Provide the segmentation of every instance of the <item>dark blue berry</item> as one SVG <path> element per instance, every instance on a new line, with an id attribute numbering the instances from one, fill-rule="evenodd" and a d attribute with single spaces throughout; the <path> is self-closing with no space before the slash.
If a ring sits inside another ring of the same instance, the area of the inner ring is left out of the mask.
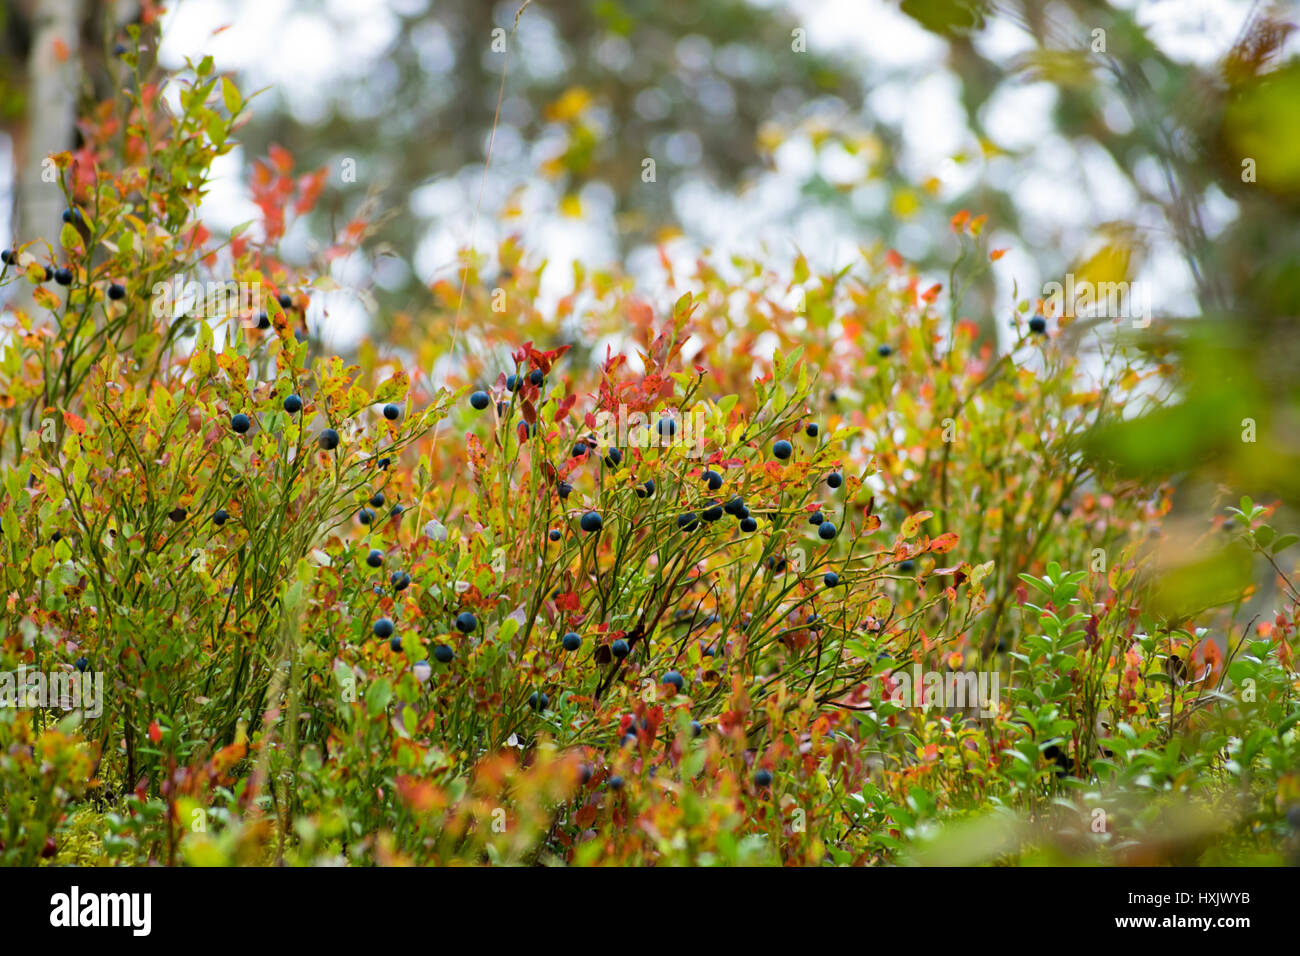
<path id="1" fill-rule="evenodd" d="M 837 532 L 836 526 L 831 521 L 825 521 L 818 526 L 818 536 L 824 540 L 831 540 L 836 536 Z"/>
<path id="2" fill-rule="evenodd" d="M 394 624 L 389 618 L 380 618 L 373 623 L 372 630 L 375 636 L 382 638 L 388 638 L 392 636 L 394 629 Z"/>
<path id="3" fill-rule="evenodd" d="M 450 663 L 454 657 L 454 651 L 449 645 L 443 644 L 435 645 L 434 652 L 434 657 L 437 662 L 444 664 Z"/>
<path id="4" fill-rule="evenodd" d="M 528 699 L 528 705 L 534 710 L 540 712 L 545 710 L 549 703 L 549 697 L 544 693 L 533 692 Z"/>
<path id="5" fill-rule="evenodd" d="M 279 295 L 277 300 L 282 309 L 288 310 L 293 304 L 292 296 L 286 293 Z"/>
<path id="6" fill-rule="evenodd" d="M 118 283 L 111 283 L 108 289 L 108 299 L 116 301 L 123 299 L 126 294 L 126 290 L 124 286 Z"/>
<path id="7" fill-rule="evenodd" d="M 674 687 L 676 691 L 681 691 L 684 686 L 684 680 L 681 674 L 673 669 L 664 674 L 662 681 L 663 684 L 670 685 Z"/>
<path id="8" fill-rule="evenodd" d="M 338 432 L 333 429 L 326 428 L 322 431 L 318 438 L 318 443 L 321 448 L 327 451 L 337 448 L 340 440 Z"/>
<path id="9" fill-rule="evenodd" d="M 827 476 L 826 482 L 830 488 L 838 488 L 842 485 L 843 481 L 842 475 L 836 471 Z"/>
<path id="10" fill-rule="evenodd" d="M 390 645 L 391 649 L 395 652 L 400 652 L 402 649 L 402 641 L 400 636 L 394 636 L 391 638 Z"/>
<path id="11" fill-rule="evenodd" d="M 238 413 L 231 417 L 231 426 L 232 430 L 239 434 L 243 434 L 247 432 L 251 426 L 251 421 L 248 415 L 242 413 Z"/>
<path id="12" fill-rule="evenodd" d="M 73 274 L 71 270 L 67 268 L 60 268 L 55 270 L 54 274 L 54 278 L 57 283 L 64 286 L 68 286 L 72 284 L 73 280 Z"/>
<path id="13" fill-rule="evenodd" d="M 557 487 L 558 496 L 563 500 L 569 496 L 573 489 L 572 485 L 567 482 L 561 481 Z"/>
<path id="14" fill-rule="evenodd" d="M 296 394 L 290 394 L 284 399 L 283 406 L 284 410 L 290 414 L 296 414 L 302 410 L 303 406 L 302 399 Z"/>
<path id="15" fill-rule="evenodd" d="M 743 532 L 751 533 L 757 530 L 758 526 L 757 521 L 751 517 L 746 517 L 740 521 L 740 527 Z"/>
<path id="16" fill-rule="evenodd" d="M 521 377 L 515 374 L 512 374 L 507 377 L 506 384 L 507 389 L 512 392 L 518 391 L 522 383 Z"/>
<path id="17" fill-rule="evenodd" d="M 791 457 L 793 450 L 791 443 L 785 440 L 779 440 L 773 446 L 773 453 L 777 459 L 786 460 Z"/>
<path id="18" fill-rule="evenodd" d="M 539 388 L 543 385 L 544 379 L 544 373 L 539 369 L 534 369 L 529 375 L 529 382 L 534 386 Z"/>
<path id="19" fill-rule="evenodd" d="M 826 519 L 820 511 L 817 511 L 810 515 L 808 520 L 810 525 L 818 526 L 822 524 Z"/>
<path id="20" fill-rule="evenodd" d="M 223 509 L 218 509 L 213 515 L 212 522 L 218 526 L 222 526 L 228 520 L 229 516 L 227 512 Z"/>
<path id="21" fill-rule="evenodd" d="M 698 720 L 690 720 L 690 728 L 692 737 L 699 737 L 702 733 L 702 726 Z"/>
<path id="22" fill-rule="evenodd" d="M 384 493 L 376 491 L 370 498 L 368 503 L 372 506 L 376 508 L 382 507 L 386 500 Z"/>
<path id="23" fill-rule="evenodd" d="M 771 772 L 765 769 L 759 769 L 754 776 L 754 782 L 757 787 L 765 789 L 771 785 L 773 779 Z"/>
<path id="24" fill-rule="evenodd" d="M 617 448 L 610 448 L 604 460 L 606 465 L 611 468 L 616 468 L 622 461 L 622 452 Z"/>
<path id="25" fill-rule="evenodd" d="M 614 774 L 613 776 L 609 777 L 607 783 L 611 790 L 620 791 L 624 788 L 624 781 L 622 777 Z"/>
<path id="26" fill-rule="evenodd" d="M 675 435 L 677 426 L 675 419 L 668 417 L 664 417 L 658 420 L 657 426 L 658 434 L 663 438 L 671 438 Z"/>
<path id="27" fill-rule="evenodd" d="M 818 424 L 814 423 L 808 423 L 805 429 L 805 433 L 810 437 L 817 437 L 819 430 Z"/>
<path id="28" fill-rule="evenodd" d="M 583 531 L 588 533 L 592 533 L 600 531 L 603 525 L 603 521 L 601 515 L 594 511 L 590 511 L 582 515 L 580 522 L 580 526 Z"/>
<path id="29" fill-rule="evenodd" d="M 701 511 L 701 518 L 708 522 L 714 522 L 722 518 L 723 512 L 722 506 L 718 505 L 713 505 Z"/>
<path id="30" fill-rule="evenodd" d="M 90 663 L 87 657 L 82 656 L 77 659 L 74 665 L 79 672 L 85 672 L 88 668 Z"/>
<path id="31" fill-rule="evenodd" d="M 470 397 L 470 403 L 473 408 L 480 411 L 486 409 L 490 403 L 490 397 L 485 391 L 479 390 L 472 393 Z"/>
<path id="32" fill-rule="evenodd" d="M 363 508 L 359 510 L 357 517 L 360 523 L 364 525 L 369 525 L 372 523 L 374 516 L 370 510 Z"/>
<path id="33" fill-rule="evenodd" d="M 618 639 L 611 643 L 611 652 L 615 658 L 622 659 L 628 656 L 630 650 L 627 641 L 622 639 Z"/>
<path id="34" fill-rule="evenodd" d="M 893 349 L 887 344 L 883 344 L 878 347 L 877 352 L 880 357 L 885 358 L 891 356 Z"/>
<path id="35" fill-rule="evenodd" d="M 577 458 L 583 456 L 587 453 L 588 447 L 584 442 L 578 441 L 573 447 L 571 457 Z"/>
<path id="36" fill-rule="evenodd" d="M 455 624 L 458 630 L 467 634 L 473 632 L 477 626 L 477 621 L 475 615 L 467 610 L 459 614 L 456 619 Z"/>
<path id="37" fill-rule="evenodd" d="M 383 415 L 387 420 L 394 421 L 400 417 L 401 411 L 397 405 L 389 403 L 385 405 L 383 409 Z"/>
<path id="38" fill-rule="evenodd" d="M 1047 328 L 1047 324 L 1045 318 L 1038 316 L 1034 316 L 1029 321 L 1028 326 L 1031 333 L 1040 334 L 1044 334 Z"/>
<path id="39" fill-rule="evenodd" d="M 560 529 L 551 529 L 548 534 L 550 541 L 557 542 L 561 539 L 562 535 Z"/>
<path id="40" fill-rule="evenodd" d="M 576 632 L 570 632 L 565 634 L 562 640 L 562 645 L 566 651 L 574 651 L 578 650 L 581 644 L 581 638 Z"/>
<path id="41" fill-rule="evenodd" d="M 823 580 L 826 587 L 832 588 L 838 585 L 839 581 L 838 575 L 835 572 L 831 571 L 825 573 Z"/>
<path id="42" fill-rule="evenodd" d="M 680 530 L 687 532 L 694 530 L 697 526 L 697 515 L 693 512 L 688 512 L 678 516 L 677 521 L 677 525 Z"/>
<path id="43" fill-rule="evenodd" d="M 717 491 L 723 486 L 723 480 L 721 476 L 712 470 L 708 470 L 703 473 L 701 477 L 707 484 L 710 491 Z"/>
<path id="44" fill-rule="evenodd" d="M 901 572 L 908 573 L 912 572 L 915 568 L 915 564 L 914 561 L 909 559 L 903 561 L 898 564 L 898 568 Z"/>
<path id="45" fill-rule="evenodd" d="M 402 571 L 395 571 L 390 576 L 390 581 L 395 591 L 400 591 L 404 590 L 410 585 L 411 581 L 410 575 L 406 572 Z"/>
<path id="46" fill-rule="evenodd" d="M 377 549 L 373 549 L 369 551 L 366 562 L 371 568 L 378 568 L 383 565 L 384 557 L 383 552 Z"/>

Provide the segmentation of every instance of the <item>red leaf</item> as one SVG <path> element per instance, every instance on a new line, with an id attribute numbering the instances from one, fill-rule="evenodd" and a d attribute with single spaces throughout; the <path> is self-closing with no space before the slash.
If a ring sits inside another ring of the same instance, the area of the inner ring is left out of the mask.
<path id="1" fill-rule="evenodd" d="M 64 412 L 63 416 L 66 426 L 79 435 L 84 435 L 86 428 L 86 422 L 78 416 L 70 412 Z"/>

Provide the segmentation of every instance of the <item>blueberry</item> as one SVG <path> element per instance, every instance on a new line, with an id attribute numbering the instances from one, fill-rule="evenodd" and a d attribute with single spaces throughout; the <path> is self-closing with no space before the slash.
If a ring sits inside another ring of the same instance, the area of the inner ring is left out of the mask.
<path id="1" fill-rule="evenodd" d="M 365 508 L 361 508 L 358 512 L 357 516 L 360 523 L 364 525 L 369 525 L 373 522 L 374 516 L 373 512 Z"/>
<path id="2" fill-rule="evenodd" d="M 61 532 L 55 531 L 51 537 L 51 543 L 57 543 L 62 537 Z"/>
<path id="3" fill-rule="evenodd" d="M 74 665 L 79 672 L 85 672 L 88 668 L 90 663 L 87 657 L 81 656 L 76 661 Z"/>
<path id="4" fill-rule="evenodd" d="M 387 638 L 391 637 L 394 631 L 394 624 L 389 618 L 380 618 L 373 623 L 372 630 L 375 636 L 382 638 Z"/>
<path id="5" fill-rule="evenodd" d="M 383 409 L 383 414 L 386 419 L 391 421 L 395 421 L 400 417 L 401 411 L 397 405 L 389 403 L 385 405 Z"/>
<path id="6" fill-rule="evenodd" d="M 611 652 L 615 658 L 622 659 L 627 657 L 630 651 L 627 641 L 622 639 L 618 639 L 611 643 Z"/>
<path id="7" fill-rule="evenodd" d="M 292 296 L 286 293 L 278 296 L 277 300 L 282 309 L 286 310 L 292 307 L 293 303 Z"/>
<path id="8" fill-rule="evenodd" d="M 129 51 L 126 45 L 118 42 L 114 47 L 113 52 L 115 56 L 122 57 Z"/>
<path id="9" fill-rule="evenodd" d="M 771 772 L 765 769 L 760 769 L 754 775 L 754 782 L 757 787 L 765 789 L 771 785 L 772 781 L 772 776 Z"/>
<path id="10" fill-rule="evenodd" d="M 714 522 L 722 518 L 723 512 L 722 506 L 718 505 L 713 505 L 701 511 L 701 518 L 708 522 Z"/>
<path id="11" fill-rule="evenodd" d="M 1029 321 L 1028 325 L 1030 333 L 1041 334 L 1046 334 L 1047 324 L 1045 318 L 1038 316 L 1034 316 Z"/>
<path id="12" fill-rule="evenodd" d="M 402 571 L 395 571 L 390 576 L 390 581 L 395 591 L 399 592 L 406 589 L 410 585 L 411 581 L 410 575 L 406 572 Z"/>
<path id="13" fill-rule="evenodd" d="M 723 486 L 723 480 L 721 476 L 712 470 L 707 470 L 700 476 L 706 482 L 710 491 L 717 491 Z"/>
<path id="14" fill-rule="evenodd" d="M 825 573 L 823 580 L 826 587 L 833 588 L 839 584 L 839 579 L 837 573 L 830 571 Z"/>
<path id="15" fill-rule="evenodd" d="M 62 221 L 66 224 L 73 224 L 82 220 L 83 217 L 79 209 L 74 207 L 64 211 L 62 215 Z"/>
<path id="16" fill-rule="evenodd" d="M 624 781 L 622 777 L 617 775 L 613 775 L 608 778 L 607 784 L 611 790 L 620 791 L 624 788 Z"/>
<path id="17" fill-rule="evenodd" d="M 825 518 L 821 512 L 817 511 L 810 515 L 808 520 L 810 525 L 818 526 L 825 522 Z"/>
<path id="18" fill-rule="evenodd" d="M 673 669 L 664 674 L 661 683 L 673 686 L 676 691 L 681 691 L 684 686 L 684 680 L 681 674 Z"/>
<path id="19" fill-rule="evenodd" d="M 473 632 L 477 626 L 477 621 L 475 615 L 467 610 L 459 614 L 455 620 L 455 624 L 458 630 L 466 634 Z"/>
<path id="20" fill-rule="evenodd" d="M 290 414 L 296 414 L 302 410 L 303 406 L 302 399 L 296 394 L 290 394 L 284 399 L 283 406 L 284 410 Z"/>
<path id="21" fill-rule="evenodd" d="M 551 529 L 548 533 L 549 540 L 553 542 L 557 542 L 561 540 L 562 534 L 559 529 Z"/>
<path id="22" fill-rule="evenodd" d="M 391 459 L 387 457 L 381 457 L 376 460 L 377 467 L 382 470 L 387 469 L 391 463 Z"/>
<path id="23" fill-rule="evenodd" d="M 690 727 L 692 737 L 699 737 L 702 733 L 702 726 L 698 720 L 691 720 Z"/>
<path id="24" fill-rule="evenodd" d="M 592 776 L 592 769 L 588 764 L 584 763 L 579 767 L 580 780 L 583 785 L 588 784 Z"/>
<path id="25" fill-rule="evenodd" d="M 579 441 L 573 447 L 571 457 L 577 458 L 585 455 L 588 449 L 586 443 Z"/>
<path id="26" fill-rule="evenodd" d="M 644 485 L 647 495 L 651 496 L 655 493 L 656 485 L 653 479 L 647 479 Z"/>
<path id="27" fill-rule="evenodd" d="M 472 393 L 470 397 L 470 403 L 473 408 L 480 411 L 486 409 L 490 403 L 490 397 L 485 391 L 479 390 Z"/>
<path id="28" fill-rule="evenodd" d="M 68 286 L 72 284 L 73 280 L 73 274 L 71 270 L 65 267 L 56 269 L 54 273 L 54 278 L 57 283 L 64 286 Z"/>
<path id="29" fill-rule="evenodd" d="M 887 344 L 882 344 L 877 348 L 877 353 L 880 357 L 885 358 L 889 357 L 892 353 L 892 348 Z"/>
<path id="30" fill-rule="evenodd" d="M 838 488 L 842 485 L 843 481 L 842 475 L 837 472 L 833 472 L 825 478 L 827 485 L 832 488 Z"/>
<path id="31" fill-rule="evenodd" d="M 530 696 L 528 700 L 529 707 L 536 711 L 540 712 L 545 710 L 549 703 L 549 697 L 544 693 L 539 693 L 535 691 Z"/>
<path id="32" fill-rule="evenodd" d="M 657 424 L 657 430 L 660 437 L 665 438 L 672 438 L 676 432 L 676 422 L 673 418 L 667 417 L 662 417 Z"/>
<path id="33" fill-rule="evenodd" d="M 327 451 L 332 450 L 338 447 L 340 439 L 337 431 L 333 429 L 327 428 L 322 431 L 318 437 L 318 443 L 321 448 Z"/>
<path id="34" fill-rule="evenodd" d="M 0 252 L 0 262 L 6 265 L 10 264 L 13 260 L 13 255 L 12 250 L 6 249 Z"/>
<path id="35" fill-rule="evenodd" d="M 300 343 L 306 341 L 307 337 L 306 333 L 300 329 L 295 329 L 293 334 L 296 341 Z"/>
<path id="36" fill-rule="evenodd" d="M 247 432 L 251 426 L 251 421 L 248 415 L 242 413 L 238 413 L 231 417 L 231 426 L 232 430 L 239 434 L 243 434 Z"/>
<path id="37" fill-rule="evenodd" d="M 786 460 L 791 457 L 793 450 L 791 443 L 785 440 L 779 440 L 773 446 L 773 453 L 777 459 Z"/>
<path id="38" fill-rule="evenodd" d="M 622 461 L 622 452 L 617 448 L 610 448 L 604 460 L 606 465 L 611 468 L 617 468 Z"/>
<path id="39" fill-rule="evenodd" d="M 565 634 L 562 640 L 562 645 L 565 650 L 570 652 L 578 650 L 581 644 L 581 638 L 576 632 L 570 632 Z"/>
<path id="40" fill-rule="evenodd" d="M 744 507 L 743 499 L 739 497 L 734 497 L 724 504 L 724 511 L 728 514 L 735 516 L 739 516 Z"/>
<path id="41" fill-rule="evenodd" d="M 377 491 L 369 498 L 369 504 L 376 508 L 382 507 L 387 499 L 382 492 Z"/>
<path id="42" fill-rule="evenodd" d="M 529 382 L 534 386 L 539 388 L 543 385 L 544 379 L 544 374 L 541 369 L 533 369 L 529 375 Z"/>
<path id="43" fill-rule="evenodd" d="M 178 523 L 185 520 L 187 516 L 187 509 L 183 507 L 178 507 L 169 512 L 168 517 L 173 521 Z"/>
<path id="44" fill-rule="evenodd" d="M 1290 807 L 1286 814 L 1286 818 L 1289 824 L 1294 828 L 1300 830 L 1300 804 L 1295 804 Z"/>
<path id="45" fill-rule="evenodd" d="M 213 515 L 212 520 L 215 525 L 220 526 L 224 525 L 229 517 L 228 513 L 223 509 L 218 509 Z"/>
<path id="46" fill-rule="evenodd" d="M 45 268 L 43 281 L 48 282 L 53 280 L 55 276 L 55 273 L 53 268 L 47 265 Z"/>
<path id="47" fill-rule="evenodd" d="M 263 330 L 271 328 L 272 324 L 271 320 L 267 312 L 263 311 L 258 314 L 258 328 Z"/>
<path id="48" fill-rule="evenodd" d="M 751 516 L 749 509 L 742 505 L 735 513 L 736 517 L 742 520 L 752 517 Z"/>
<path id="49" fill-rule="evenodd" d="M 522 442 L 536 434 L 537 428 L 537 423 L 520 422 L 517 429 L 519 440 Z"/>
<path id="50" fill-rule="evenodd" d="M 108 289 L 108 299 L 116 301 L 123 299 L 126 294 L 126 290 L 124 286 L 118 283 L 111 283 Z"/>
<path id="51" fill-rule="evenodd" d="M 569 496 L 573 489 L 572 485 L 567 482 L 561 481 L 557 487 L 558 496 L 563 500 Z"/>
<path id="52" fill-rule="evenodd" d="M 451 662 L 454 657 L 454 651 L 449 645 L 443 644 L 435 645 L 434 652 L 434 658 L 439 663 L 446 664 Z"/>
<path id="53" fill-rule="evenodd" d="M 652 496 L 655 490 L 655 486 L 653 480 L 648 480 L 643 484 L 637 486 L 635 490 L 637 497 L 644 498 Z"/>
<path id="54" fill-rule="evenodd" d="M 588 533 L 592 533 L 600 531 L 603 525 L 603 520 L 598 512 L 590 511 L 582 515 L 580 522 L 580 526 L 583 531 Z"/>
<path id="55" fill-rule="evenodd" d="M 757 530 L 758 526 L 757 521 L 751 517 L 747 517 L 741 520 L 740 525 L 741 530 L 746 533 L 751 533 Z"/>
<path id="56" fill-rule="evenodd" d="M 903 561 L 898 564 L 899 571 L 906 573 L 910 573 L 915 569 L 915 565 L 914 561 L 909 559 Z"/>
<path id="57" fill-rule="evenodd" d="M 818 526 L 818 534 L 821 539 L 828 541 L 836 537 L 837 529 L 833 523 L 829 521 L 825 521 Z"/>
<path id="58" fill-rule="evenodd" d="M 806 435 L 810 437 L 817 437 L 819 431 L 819 427 L 817 423 L 808 423 L 805 429 Z"/>
<path id="59" fill-rule="evenodd" d="M 383 552 L 377 549 L 373 549 L 369 551 L 366 562 L 371 568 L 378 568 L 382 566 L 384 561 L 384 556 Z"/>
<path id="60" fill-rule="evenodd" d="M 391 649 L 395 652 L 400 652 L 402 649 L 402 641 L 400 636 L 394 636 L 391 638 L 390 645 Z"/>
<path id="61" fill-rule="evenodd" d="M 507 377 L 506 384 L 507 389 L 512 392 L 518 391 L 522 383 L 521 377 L 515 374 L 512 374 Z"/>
<path id="62" fill-rule="evenodd" d="M 687 512 L 678 516 L 677 521 L 677 525 L 679 529 L 685 532 L 689 532 L 693 530 L 697 527 L 697 515 L 693 512 Z"/>

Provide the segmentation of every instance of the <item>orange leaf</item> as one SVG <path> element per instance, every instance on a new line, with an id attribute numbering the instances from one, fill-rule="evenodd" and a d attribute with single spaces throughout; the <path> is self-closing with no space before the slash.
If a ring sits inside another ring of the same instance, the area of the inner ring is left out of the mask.
<path id="1" fill-rule="evenodd" d="M 928 550 L 932 553 L 940 554 L 949 553 L 959 540 L 959 536 L 953 532 L 945 532 L 934 539 L 930 544 Z"/>
<path id="2" fill-rule="evenodd" d="M 64 412 L 63 416 L 65 424 L 78 435 L 84 435 L 86 429 L 86 425 L 85 421 L 75 414 L 68 412 Z"/>

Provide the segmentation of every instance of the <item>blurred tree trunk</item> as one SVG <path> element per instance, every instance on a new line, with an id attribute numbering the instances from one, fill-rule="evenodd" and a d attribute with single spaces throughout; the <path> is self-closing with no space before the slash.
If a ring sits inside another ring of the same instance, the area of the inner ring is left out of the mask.
<path id="1" fill-rule="evenodd" d="M 42 179 L 43 162 L 50 154 L 71 148 L 75 141 L 76 112 L 81 81 L 80 42 L 82 23 L 86 13 L 87 0 L 30 0 L 25 6 L 30 27 L 31 42 L 27 58 L 26 113 L 19 123 L 14 142 L 15 175 L 14 233 L 17 243 L 40 237 L 56 242 L 64 201 L 56 183 Z"/>

